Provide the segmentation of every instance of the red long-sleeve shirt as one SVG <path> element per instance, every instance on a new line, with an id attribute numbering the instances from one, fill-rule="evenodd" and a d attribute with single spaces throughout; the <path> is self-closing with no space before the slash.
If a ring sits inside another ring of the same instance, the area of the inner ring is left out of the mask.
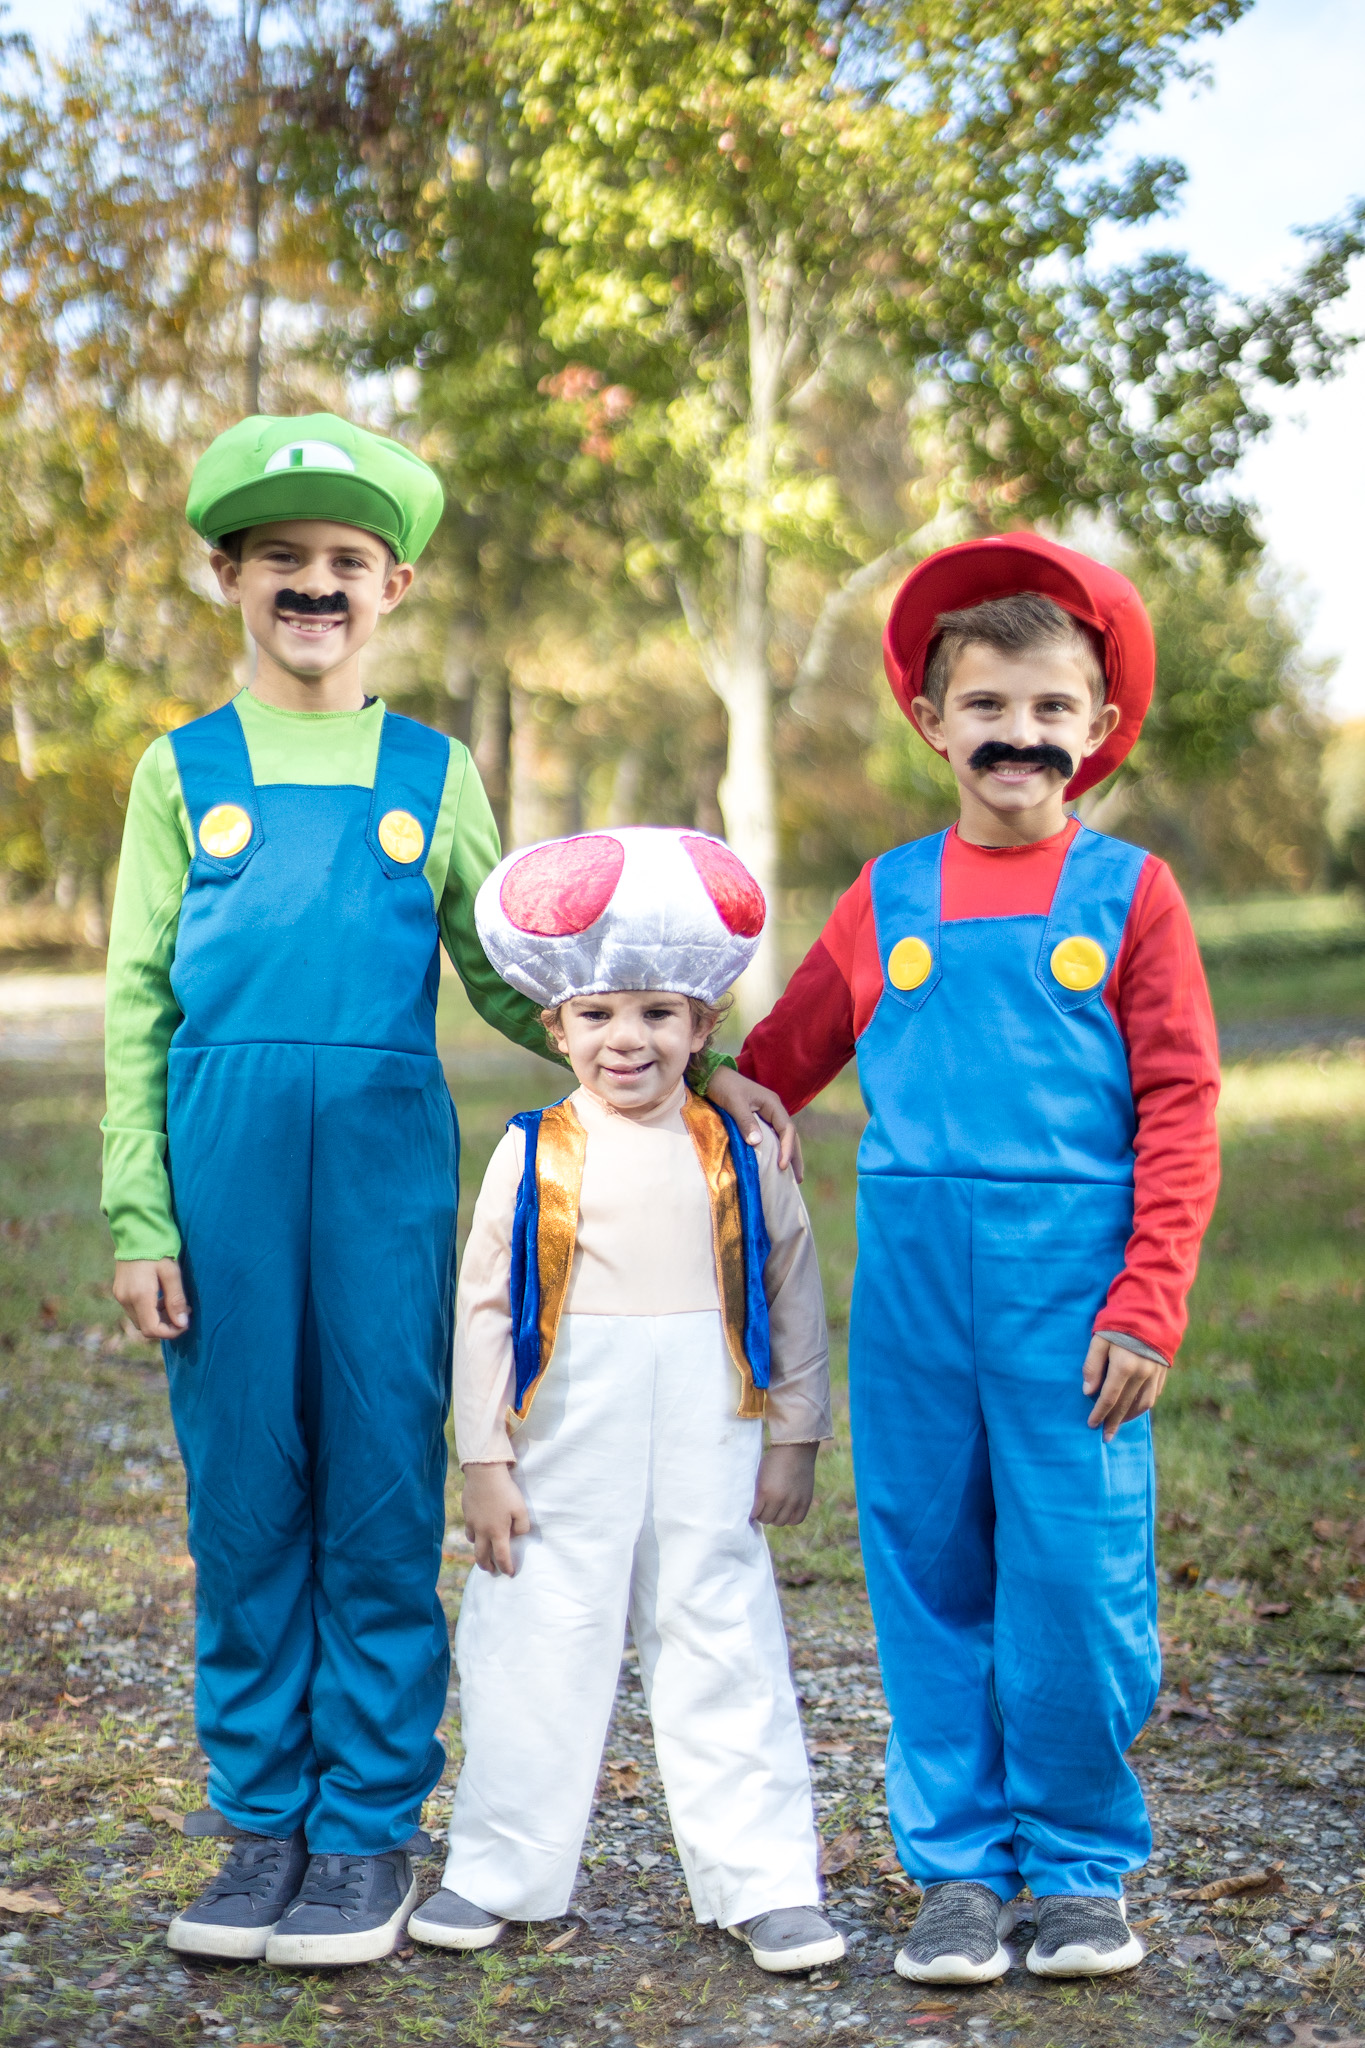
<path id="1" fill-rule="evenodd" d="M 1123 1264 L 1094 1323 L 1095 1330 L 1135 1336 L 1170 1360 L 1186 1326 L 1186 1300 L 1218 1189 L 1218 1153 L 1215 1120 L 1219 1073 L 1216 1027 L 1194 933 L 1179 890 L 1166 864 L 1149 855 L 1140 872 L 1118 956 L 1103 995 L 1125 1044 L 1136 1115 L 1134 1221 Z M 747 1037 L 739 1059 L 740 1072 L 773 1089 L 793 1114 L 808 1103 L 846 1066 L 884 991 L 874 923 L 870 863 L 843 897 L 773 1011 Z M 950 832 L 943 857 L 941 911 L 943 920 L 1048 914 L 1076 823 L 1071 820 L 1060 833 L 1035 845 L 997 850 L 974 846 Z"/>

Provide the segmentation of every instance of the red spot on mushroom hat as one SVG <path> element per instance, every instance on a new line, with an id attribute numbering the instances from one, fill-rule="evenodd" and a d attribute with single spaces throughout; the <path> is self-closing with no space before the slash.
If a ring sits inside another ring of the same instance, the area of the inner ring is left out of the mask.
<path id="1" fill-rule="evenodd" d="M 638 989 L 671 990 L 716 1004 L 754 957 L 768 911 L 762 889 L 724 842 L 693 831 L 659 827 L 622 827 L 549 841 L 509 854 L 484 882 L 474 903 L 478 935 L 490 961 L 505 981 L 548 1008 L 580 995 Z"/>

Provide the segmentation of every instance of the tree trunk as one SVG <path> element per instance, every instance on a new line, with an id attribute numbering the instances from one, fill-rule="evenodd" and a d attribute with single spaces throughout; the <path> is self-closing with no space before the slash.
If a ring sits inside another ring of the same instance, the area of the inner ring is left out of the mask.
<path id="1" fill-rule="evenodd" d="M 505 671 L 499 670 L 496 674 L 480 678 L 474 708 L 471 750 L 494 816 L 505 851 L 508 841 L 511 776 L 512 714 L 510 681 Z"/>
<path id="2" fill-rule="evenodd" d="M 239 20 L 249 132 L 243 171 L 244 228 L 246 247 L 246 287 L 243 298 L 244 356 L 244 391 L 246 412 L 253 416 L 261 410 L 262 338 L 265 289 L 261 258 L 262 203 L 260 38 L 261 16 L 266 0 L 240 0 Z"/>

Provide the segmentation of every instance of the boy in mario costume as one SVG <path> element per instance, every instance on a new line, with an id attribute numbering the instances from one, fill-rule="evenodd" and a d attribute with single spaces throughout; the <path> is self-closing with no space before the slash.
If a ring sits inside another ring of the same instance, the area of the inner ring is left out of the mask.
<path id="1" fill-rule="evenodd" d="M 1028 1885 L 1038 1932 L 1026 1960 L 1038 1974 L 1101 1974 L 1134 1966 L 1144 1951 L 1126 1923 L 1122 1880 L 1151 1850 L 1143 1799 L 1125 1757 L 1159 1686 L 1150 1415 L 1185 1326 L 1185 1300 L 1216 1191 L 1217 1042 L 1195 940 L 1176 884 L 1161 861 L 1081 825 L 1063 806 L 1117 768 L 1136 740 L 1154 683 L 1153 637 L 1138 593 L 1121 574 L 1041 538 L 1018 533 L 951 547 L 920 564 L 897 595 L 885 634 L 886 667 L 900 707 L 954 770 L 961 798 L 958 824 L 871 861 L 740 1058 L 740 1070 L 799 1110 L 855 1056 L 869 1119 L 859 1155 L 859 1255 L 850 1329 L 850 1403 L 863 1549 L 891 1718 L 886 1790 L 896 1845 L 925 1902 L 896 1968 L 917 1982 L 980 1982 L 1011 1967 L 1001 1937 L 1020 1915 L 1010 1903 Z"/>
<path id="2" fill-rule="evenodd" d="M 843 1955 L 844 1940 L 821 1913 L 811 1786 L 771 1563 L 760 1524 L 800 1522 L 810 1506 L 818 1442 L 830 1434 L 826 1331 L 818 1266 L 804 1205 L 770 1131 L 755 1148 L 691 1087 L 726 990 L 752 956 L 766 913 L 761 890 L 726 846 L 697 832 L 633 827 L 552 842 L 509 856 L 481 889 L 475 911 L 487 953 L 512 984 L 543 1003 L 546 1026 L 580 1084 L 564 1102 L 514 1118 L 485 1175 L 461 1269 L 454 1366 L 455 1431 L 477 1564 L 464 1593 L 456 1639 L 464 1749 L 443 1884 L 409 1922 L 414 1939 L 457 1951 L 491 1946 L 510 1920 L 541 1920 L 567 1911 L 630 1624 L 679 1851 L 697 1918 L 730 1929 L 767 1971 L 805 1970 Z"/>
<path id="3" fill-rule="evenodd" d="M 228 600 L 240 606 L 257 654 L 252 686 L 223 707 L 156 740 L 138 765 L 130 793 L 109 952 L 104 1202 L 117 1250 L 115 1293 L 146 1336 L 163 1339 L 175 1427 L 188 1475 L 190 1546 L 197 1568 L 197 1710 L 211 1805 L 186 1831 L 232 1838 L 221 1875 L 171 1923 L 170 1946 L 203 1957 L 334 1964 L 369 1960 L 393 1949 L 412 1903 L 420 1808 L 445 1762 L 434 1733 L 445 1704 L 447 1629 L 439 1599 L 459 1136 L 433 1034 L 442 939 L 481 1014 L 519 1042 L 546 1051 L 537 1009 L 492 972 L 474 932 L 474 895 L 500 854 L 490 809 L 465 748 L 364 695 L 359 658 L 379 619 L 402 599 L 442 509 L 440 482 L 410 451 L 331 416 L 247 419 L 214 442 L 195 469 L 188 509 Z"/>

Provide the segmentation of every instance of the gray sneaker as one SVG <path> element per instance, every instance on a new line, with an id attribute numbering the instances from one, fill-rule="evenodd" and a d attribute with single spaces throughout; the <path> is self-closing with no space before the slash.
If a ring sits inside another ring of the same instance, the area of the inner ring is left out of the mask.
<path id="1" fill-rule="evenodd" d="M 745 1941 L 758 1967 L 773 1974 L 810 1970 L 838 1960 L 847 1952 L 844 1938 L 815 1905 L 777 1909 L 735 1925 L 728 1930 L 735 1938 Z"/>
<path id="2" fill-rule="evenodd" d="M 302 1830 L 284 1839 L 242 1832 L 232 1835 L 232 1845 L 218 1874 L 193 1903 L 171 1921 L 166 1937 L 169 1947 L 179 1953 L 226 1960 L 260 1960 L 265 1954 L 269 1937 L 298 1892 L 308 1864 L 308 1852 Z"/>
<path id="3" fill-rule="evenodd" d="M 1037 1935 L 1026 1957 L 1028 1970 L 1040 1976 L 1105 1976 L 1135 1968 L 1147 1953 L 1142 1942 L 1128 1927 L 1123 1897 L 1092 1895 L 1046 1895 L 1034 1901 Z"/>
<path id="4" fill-rule="evenodd" d="M 895 1970 L 903 1977 L 918 1983 L 981 1983 L 1001 1977 L 1011 1967 L 1012 1959 L 999 1938 L 1011 1929 L 1018 1915 L 1014 1907 L 1004 1904 L 990 1887 L 970 1880 L 935 1884 L 925 1889 L 919 1912 L 906 1943 L 895 1959 Z"/>
<path id="5" fill-rule="evenodd" d="M 507 1924 L 506 1920 L 484 1910 L 443 1885 L 414 1912 L 408 1922 L 408 1933 L 415 1941 L 447 1949 L 473 1951 L 490 1947 L 498 1941 Z"/>
<path id="6" fill-rule="evenodd" d="M 379 1855 L 313 1854 L 295 1901 L 282 1916 L 265 1946 L 267 1964 L 294 1966 L 341 1966 L 373 1961 L 391 1954 L 400 1944 L 417 1892 L 412 1844 Z"/>

